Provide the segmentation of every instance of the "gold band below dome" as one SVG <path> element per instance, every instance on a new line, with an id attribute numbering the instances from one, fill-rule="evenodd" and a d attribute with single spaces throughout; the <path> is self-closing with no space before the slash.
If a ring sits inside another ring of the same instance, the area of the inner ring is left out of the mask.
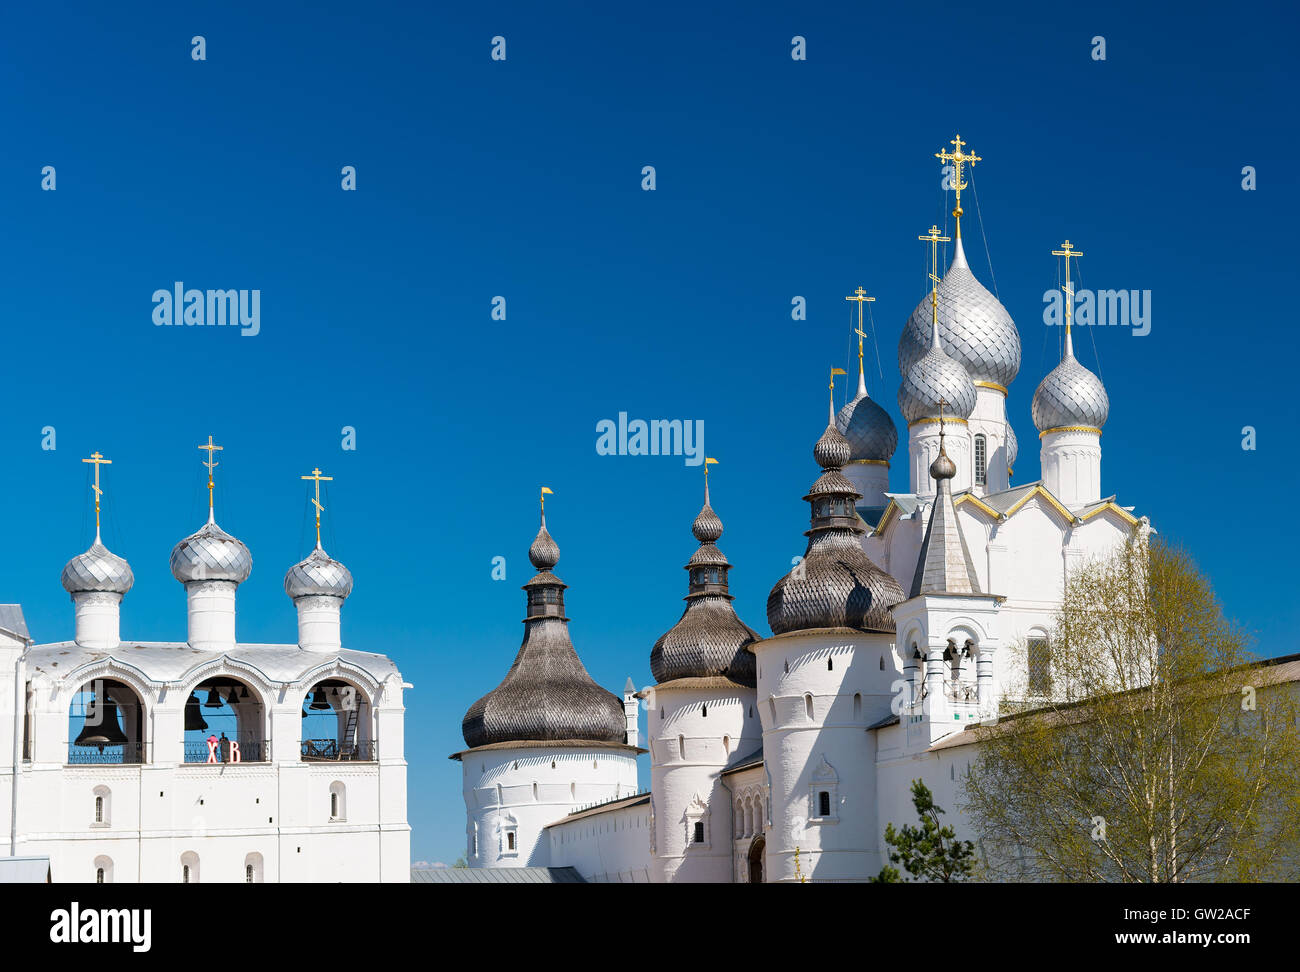
<path id="1" fill-rule="evenodd" d="M 857 460 L 851 460 L 848 465 L 860 464 L 873 465 L 881 465 L 887 468 L 890 468 L 890 464 L 887 460 L 865 459 L 859 459 Z"/>
<path id="2" fill-rule="evenodd" d="M 933 418 L 924 418 L 908 423 L 909 429 L 917 425 L 937 423 L 941 421 L 937 416 Z M 942 420 L 945 423 L 968 425 L 967 419 L 951 416 L 944 416 Z"/>
<path id="3" fill-rule="evenodd" d="M 1004 394 L 1004 396 L 1009 394 L 1008 389 L 1003 385 L 993 382 L 980 380 L 982 381 L 974 381 L 973 384 L 978 387 L 988 388 L 999 391 Z"/>
<path id="4" fill-rule="evenodd" d="M 1066 432 L 1082 432 L 1095 433 L 1100 437 L 1103 431 L 1097 427 L 1083 426 L 1052 427 L 1039 433 L 1040 439 L 1051 433 Z"/>

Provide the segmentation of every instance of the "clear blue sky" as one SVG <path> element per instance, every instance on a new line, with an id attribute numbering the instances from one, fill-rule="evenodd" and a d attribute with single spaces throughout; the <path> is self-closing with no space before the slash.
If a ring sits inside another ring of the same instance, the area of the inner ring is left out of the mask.
<path id="1" fill-rule="evenodd" d="M 205 516 L 200 441 L 221 442 L 218 519 L 251 546 L 256 566 L 238 596 L 241 641 L 292 641 L 295 621 L 281 578 L 311 547 L 306 474 L 317 464 L 336 478 L 327 494 L 327 545 L 357 576 L 343 619 L 347 644 L 392 655 L 409 681 L 406 736 L 414 859 L 454 861 L 464 846 L 459 764 L 461 714 L 503 676 L 518 647 L 538 487 L 546 483 L 577 649 L 602 685 L 647 684 L 650 646 L 679 616 L 701 476 L 677 457 L 598 457 L 595 423 L 617 417 L 702 419 L 739 613 L 763 632 L 765 594 L 803 547 L 812 445 L 824 426 L 826 368 L 850 363 L 848 292 L 861 283 L 873 294 L 884 380 L 870 358 L 871 393 L 895 412 L 897 334 L 926 285 L 922 232 L 946 211 L 934 154 L 958 131 L 984 160 L 974 173 L 982 219 L 966 223 L 972 267 L 1000 296 L 1020 326 L 1025 355 L 1008 406 L 1023 448 L 1016 481 L 1038 477 L 1030 395 L 1058 358 L 1059 330 L 1042 326 L 1042 293 L 1057 281 L 1052 248 L 1067 237 L 1083 250 L 1082 286 L 1151 290 L 1152 333 L 1096 328 L 1076 342 L 1085 364 L 1099 363 L 1113 403 L 1104 439 L 1103 487 L 1191 549 L 1266 655 L 1293 652 L 1300 611 L 1287 577 L 1300 530 L 1289 508 L 1297 471 L 1294 310 L 1294 8 L 1280 4 L 1134 9 L 1130 3 L 1055 5 L 671 4 L 184 4 L 11 5 L 0 22 L 0 269 L 4 283 L 0 599 L 21 602 L 37 641 L 70 638 L 73 618 L 58 572 L 92 538 L 83 455 L 109 455 L 107 542 L 132 563 L 137 581 L 122 610 L 126 638 L 184 639 L 184 592 L 168 573 L 168 551 Z M 189 287 L 261 289 L 261 333 L 153 326 L 151 294 L 180 280 Z M 357 166 L 358 192 L 340 191 L 341 166 Z M 808 321 L 790 320 L 792 296 L 808 298 Z M 790 60 L 792 35 L 807 37 L 808 60 Z M 39 190 L 43 165 L 57 167 L 57 191 Z M 1242 166 L 1257 166 L 1258 191 L 1241 190 Z M 644 164 L 657 166 L 658 190 L 640 190 Z M 1241 450 L 1242 426 L 1258 428 L 1258 451 Z M 207 61 L 190 60 L 194 34 L 207 38 Z M 495 34 L 507 37 L 507 61 L 489 58 Z M 357 451 L 341 450 L 341 427 L 357 428 Z M 495 555 L 507 557 L 507 582 L 490 580 Z M 42 427 L 57 428 L 57 451 L 41 451 Z M 507 297 L 507 321 L 490 320 L 495 295 Z M 1107 60 L 1091 60 L 1092 36 L 1106 37 Z"/>

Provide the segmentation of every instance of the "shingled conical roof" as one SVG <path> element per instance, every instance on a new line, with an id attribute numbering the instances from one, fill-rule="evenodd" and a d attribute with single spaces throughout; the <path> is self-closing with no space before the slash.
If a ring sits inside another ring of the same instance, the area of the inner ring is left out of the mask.
<path id="1" fill-rule="evenodd" d="M 729 592 L 728 573 L 731 566 L 715 543 L 723 531 L 722 523 L 710 504 L 706 477 L 704 505 L 693 523 L 692 531 L 700 545 L 686 566 L 689 576 L 687 604 L 680 620 L 656 642 L 650 656 L 651 673 L 659 684 L 678 678 L 723 676 L 748 687 L 756 685 L 755 658 L 745 647 L 760 637 L 736 615 Z"/>
<path id="2" fill-rule="evenodd" d="M 944 450 L 942 423 L 939 454 L 930 465 L 930 474 L 937 484 L 934 505 L 921 547 L 909 597 L 933 593 L 980 594 L 975 567 L 959 525 L 951 490 L 951 481 L 957 469 Z"/>
<path id="3" fill-rule="evenodd" d="M 571 641 L 564 612 L 564 583 L 550 571 L 559 561 L 559 548 L 548 532 L 543 511 L 539 533 L 528 554 L 538 573 L 522 588 L 528 595 L 524 639 L 509 672 L 498 686 L 471 706 L 461 723 L 465 741 L 470 748 L 506 742 L 561 740 L 626 743 L 626 719 L 621 700 L 595 683 L 579 659 Z"/>
<path id="4" fill-rule="evenodd" d="M 840 469 L 850 459 L 850 445 L 837 428 L 833 405 L 828 426 L 814 448 L 814 458 L 824 471 L 804 498 L 812 506 L 811 529 L 805 533 L 810 538 L 802 561 L 773 587 L 766 603 L 769 624 L 775 634 L 823 628 L 843 627 L 871 631 L 894 631 L 892 607 L 904 599 L 903 592 L 894 578 L 874 564 L 863 551 L 860 537 L 866 528 L 854 509 L 861 496 Z"/>

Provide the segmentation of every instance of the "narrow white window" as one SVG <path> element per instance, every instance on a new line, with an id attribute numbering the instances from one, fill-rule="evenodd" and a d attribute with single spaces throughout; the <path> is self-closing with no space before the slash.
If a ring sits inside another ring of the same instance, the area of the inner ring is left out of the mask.
<path id="1" fill-rule="evenodd" d="M 975 483 L 982 486 L 986 484 L 986 436 L 979 434 L 974 437 L 974 471 Z"/>

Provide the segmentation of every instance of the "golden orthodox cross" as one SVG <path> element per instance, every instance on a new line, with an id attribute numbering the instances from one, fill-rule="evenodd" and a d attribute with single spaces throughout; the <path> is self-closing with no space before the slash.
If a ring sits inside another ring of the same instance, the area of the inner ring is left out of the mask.
<path id="1" fill-rule="evenodd" d="M 317 466 L 310 475 L 301 476 L 301 480 L 315 480 L 315 495 L 312 501 L 315 509 L 316 545 L 319 549 L 321 545 L 320 534 L 320 520 L 323 507 L 320 501 L 320 482 L 325 481 L 332 481 L 333 477 L 323 476 Z"/>
<path id="2" fill-rule="evenodd" d="M 953 163 L 954 171 L 953 186 L 956 204 L 953 214 L 957 221 L 956 235 L 960 238 L 960 219 L 963 213 L 960 203 L 960 194 L 968 186 L 963 180 L 963 167 L 968 164 L 972 166 L 983 158 L 972 153 L 968 154 L 962 151 L 962 147 L 968 143 L 964 142 L 959 135 L 949 143 L 955 146 L 955 151 L 951 152 L 944 150 L 934 155 L 937 159 Z"/>
<path id="3" fill-rule="evenodd" d="M 208 479 L 209 501 L 210 514 L 213 510 L 213 493 L 214 485 L 213 470 L 220 464 L 213 460 L 215 451 L 222 451 L 224 447 L 218 446 L 213 443 L 213 438 L 210 434 L 207 444 L 202 444 L 197 448 L 208 452 L 208 458 L 202 463 L 208 468 Z"/>
<path id="4" fill-rule="evenodd" d="M 82 463 L 91 463 L 94 467 L 94 483 L 92 487 L 95 497 L 96 533 L 96 543 L 100 542 L 100 499 L 102 495 L 102 490 L 100 486 L 100 465 L 105 464 L 111 464 L 112 460 L 105 459 L 97 450 L 90 458 L 82 459 Z"/>
<path id="5" fill-rule="evenodd" d="M 1065 310 L 1065 316 L 1067 336 L 1069 335 L 1071 321 L 1072 307 L 1074 293 L 1070 277 L 1070 258 L 1082 256 L 1082 252 L 1073 248 L 1068 239 L 1061 244 L 1062 249 L 1051 251 L 1053 255 L 1066 258 L 1065 263 L 1065 282 L 1063 289 L 1066 295 Z"/>
<path id="6" fill-rule="evenodd" d="M 859 286 L 855 291 L 854 295 L 846 296 L 846 301 L 857 301 L 859 308 L 859 319 L 856 331 L 859 339 L 858 344 L 860 375 L 863 374 L 863 340 L 866 336 L 863 331 L 863 303 L 868 302 L 874 302 L 877 298 L 866 296 L 866 290 Z"/>

